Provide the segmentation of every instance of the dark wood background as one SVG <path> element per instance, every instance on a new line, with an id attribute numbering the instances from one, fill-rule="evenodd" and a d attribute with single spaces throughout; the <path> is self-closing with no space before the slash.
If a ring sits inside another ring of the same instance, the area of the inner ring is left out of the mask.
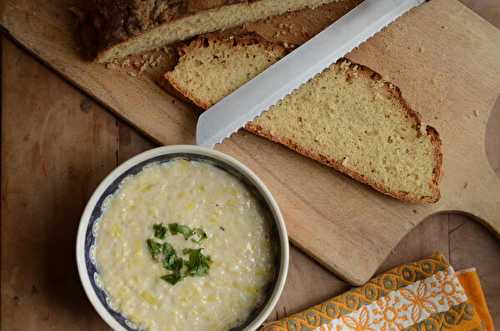
<path id="1" fill-rule="evenodd" d="M 27 330 L 107 330 L 107 326 L 100 319 L 88 301 L 79 282 L 76 266 L 74 245 L 79 218 L 87 200 L 101 179 L 117 165 L 133 155 L 155 146 L 135 130 L 104 109 L 8 40 L 1 39 L 1 63 L 2 75 L 1 98 L 1 316 L 1 329 L 6 331 Z M 500 243 L 483 226 L 464 216 L 447 214 L 433 216 L 414 229 L 398 246 L 383 265 L 381 271 L 398 264 L 418 259 L 437 251 L 444 253 L 456 269 L 477 267 L 496 327 L 500 327 L 500 320 L 495 316 L 500 315 Z M 349 288 L 348 284 L 344 283 L 301 252 L 292 247 L 289 277 L 284 293 L 272 318 L 284 316 L 325 300 Z M 486 139 L 490 161 L 496 172 L 500 174 L 500 99 L 490 120 Z M 461 0 L 495 26 L 500 29 L 500 0 Z"/>

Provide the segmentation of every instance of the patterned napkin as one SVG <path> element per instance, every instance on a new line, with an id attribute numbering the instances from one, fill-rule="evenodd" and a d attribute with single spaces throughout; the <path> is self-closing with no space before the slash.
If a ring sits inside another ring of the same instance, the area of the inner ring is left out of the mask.
<path id="1" fill-rule="evenodd" d="M 261 331 L 373 331 L 380 330 L 384 331 L 409 330 L 421 331 L 448 330 L 494 330 L 493 323 L 489 313 L 476 271 L 471 269 L 456 273 L 440 253 L 431 257 L 417 262 L 396 267 L 374 278 L 362 287 L 356 288 L 300 313 L 295 314 L 282 320 L 264 325 Z"/>

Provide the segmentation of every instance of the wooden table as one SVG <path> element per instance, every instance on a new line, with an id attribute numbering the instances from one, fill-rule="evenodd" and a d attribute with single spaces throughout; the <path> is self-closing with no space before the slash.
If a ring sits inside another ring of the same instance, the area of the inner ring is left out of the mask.
<path id="1" fill-rule="evenodd" d="M 86 298 L 77 275 L 74 244 L 79 218 L 85 203 L 100 180 L 118 164 L 133 155 L 155 146 L 125 123 L 111 114 L 9 41 L 3 39 L 1 53 L 2 70 L 1 165 L 1 329 L 6 331 L 25 330 L 103 330 L 107 329 Z M 500 278 L 500 244 L 485 228 L 464 216 L 448 214 L 434 216 L 422 223 L 399 244 L 380 269 L 381 271 L 398 264 L 418 259 L 437 251 L 444 253 L 456 269 L 477 267 L 496 326 L 500 326 Z M 316 304 L 349 288 L 348 284 L 341 281 L 298 250 L 292 247 L 289 277 L 284 293 L 272 318 L 281 317 Z M 493 168 L 500 174 L 500 100 L 497 100 L 496 110 L 490 119 L 487 137 L 488 152 Z M 496 0 L 461 0 L 500 29 L 500 3 Z"/>

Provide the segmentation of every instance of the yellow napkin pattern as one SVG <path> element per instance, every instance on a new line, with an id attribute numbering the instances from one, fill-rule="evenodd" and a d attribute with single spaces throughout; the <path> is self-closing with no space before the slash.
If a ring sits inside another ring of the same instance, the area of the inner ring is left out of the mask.
<path id="1" fill-rule="evenodd" d="M 362 287 L 351 290 L 324 303 L 279 321 L 265 325 L 261 330 L 266 331 L 335 331 L 416 330 L 493 330 L 491 322 L 476 272 L 456 274 L 442 255 L 437 254 L 430 258 L 394 268 L 374 278 Z M 474 308 L 482 303 L 480 310 Z M 473 292 L 477 295 L 468 295 Z"/>

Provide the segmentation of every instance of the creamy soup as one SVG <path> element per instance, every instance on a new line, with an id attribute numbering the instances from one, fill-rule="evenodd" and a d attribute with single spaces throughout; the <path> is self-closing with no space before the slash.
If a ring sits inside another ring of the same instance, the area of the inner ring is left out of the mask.
<path id="1" fill-rule="evenodd" d="M 104 202 L 102 216 L 96 226 L 96 241 L 95 256 L 101 284 L 108 295 L 112 306 L 139 327 L 148 330 L 228 330 L 241 324 L 263 303 L 276 272 L 276 256 L 271 221 L 254 194 L 236 177 L 208 163 L 176 159 L 166 163 L 155 163 L 147 166 L 138 174 L 125 178 L 117 191 Z M 205 268 L 198 268 L 188 276 L 183 276 L 174 285 L 161 277 L 174 274 L 165 268 L 162 253 L 154 258 L 147 239 L 159 245 L 166 241 L 184 262 L 184 266 L 176 275 L 189 273 L 189 251 L 198 250 L 205 258 Z M 169 231 L 173 224 L 188 229 L 199 229 L 199 233 L 190 236 Z M 167 231 L 164 235 L 155 232 L 156 227 Z"/>

